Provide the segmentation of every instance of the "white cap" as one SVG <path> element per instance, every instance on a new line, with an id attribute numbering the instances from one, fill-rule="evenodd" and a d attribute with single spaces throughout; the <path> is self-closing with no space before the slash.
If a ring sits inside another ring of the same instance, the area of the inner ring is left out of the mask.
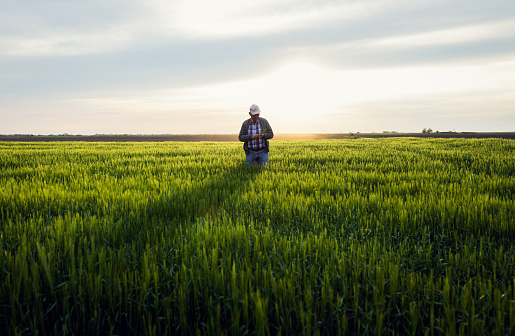
<path id="1" fill-rule="evenodd" d="M 260 114 L 260 110 L 258 106 L 255 104 L 254 104 L 250 107 L 250 111 L 251 115 L 253 115 Z"/>

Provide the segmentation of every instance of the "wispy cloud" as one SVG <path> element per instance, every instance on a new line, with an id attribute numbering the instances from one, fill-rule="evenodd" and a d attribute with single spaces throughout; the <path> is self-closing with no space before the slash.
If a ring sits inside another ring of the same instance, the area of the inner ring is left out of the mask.
<path id="1" fill-rule="evenodd" d="M 487 40 L 498 39 L 515 36 L 515 21 L 510 20 L 501 22 L 492 22 L 484 24 L 462 26 L 449 28 L 421 33 L 387 37 L 375 39 L 369 42 L 364 42 L 369 46 L 391 46 L 411 48 L 415 46 L 441 45 L 444 44 L 460 44 Z"/>
<path id="2" fill-rule="evenodd" d="M 201 38 L 228 38 L 242 36 L 260 36 L 275 33 L 283 33 L 309 27 L 315 27 L 327 24 L 327 22 L 342 20 L 355 20 L 362 17 L 370 16 L 387 6 L 393 6 L 393 1 L 372 1 L 366 0 L 358 2 L 344 1 L 340 2 L 328 1 L 297 1 L 293 0 L 281 1 L 266 0 L 257 2 L 225 0 L 215 2 L 207 0 L 196 0 L 192 1 L 179 1 L 173 4 L 172 18 L 174 19 L 172 27 L 186 36 Z"/>
<path id="3" fill-rule="evenodd" d="M 50 34 L 46 36 L 37 37 L 0 37 L 0 55 L 9 56 L 27 56 L 31 57 L 48 56 L 57 56 L 64 55 L 68 56 L 88 54 L 107 52 L 120 47 L 130 40 L 131 36 L 127 33 L 114 31 L 112 32 L 81 34 Z"/>

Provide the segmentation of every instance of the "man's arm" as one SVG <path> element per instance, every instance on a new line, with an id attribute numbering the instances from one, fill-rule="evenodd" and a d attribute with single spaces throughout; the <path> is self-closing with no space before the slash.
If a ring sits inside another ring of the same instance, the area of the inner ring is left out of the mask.
<path id="1" fill-rule="evenodd" d="M 273 131 L 270 125 L 266 119 L 263 119 L 264 123 L 264 127 L 266 131 L 264 132 L 263 137 L 266 139 L 272 139 L 274 135 Z"/>
<path id="2" fill-rule="evenodd" d="M 252 140 L 252 135 L 248 135 L 248 122 L 246 121 L 242 123 L 241 131 L 240 129 L 238 140 L 242 142 L 246 142 Z"/>

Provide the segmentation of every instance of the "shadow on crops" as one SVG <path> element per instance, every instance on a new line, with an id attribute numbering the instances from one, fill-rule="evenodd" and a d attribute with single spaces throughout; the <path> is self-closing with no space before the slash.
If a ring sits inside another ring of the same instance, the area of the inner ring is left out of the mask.
<path id="1" fill-rule="evenodd" d="M 197 218 L 206 219 L 217 219 L 227 205 L 229 199 L 237 199 L 243 193 L 248 190 L 249 184 L 261 174 L 268 167 L 261 167 L 257 165 L 248 165 L 241 163 L 223 170 L 222 173 L 209 174 L 207 179 L 203 180 L 193 178 L 189 189 L 177 191 L 171 190 L 163 192 L 163 196 L 153 201 L 150 207 L 148 215 L 155 218 L 158 217 L 165 221 L 194 222 Z"/>

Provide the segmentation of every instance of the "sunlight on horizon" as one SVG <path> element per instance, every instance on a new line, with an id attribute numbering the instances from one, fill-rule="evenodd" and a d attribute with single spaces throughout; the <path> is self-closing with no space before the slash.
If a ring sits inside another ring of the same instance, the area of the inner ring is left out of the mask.
<path id="1" fill-rule="evenodd" d="M 262 109 L 264 117 L 273 118 L 276 122 L 307 125 L 324 114 L 338 112 L 343 113 L 348 112 L 363 103 L 369 104 L 375 102 L 407 99 L 424 96 L 470 92 L 482 89 L 495 89 L 498 81 L 502 79 L 502 74 L 482 68 L 472 66 L 450 67 L 421 67 L 390 69 L 360 70 L 334 70 L 304 61 L 294 61 L 263 77 L 187 90 L 191 96 L 201 97 L 206 101 L 215 101 L 219 109 L 242 109 L 256 102 Z"/>
<path id="2" fill-rule="evenodd" d="M 248 108 L 252 103 L 260 106 L 263 117 L 270 121 L 275 131 L 282 133 L 335 133 L 357 131 L 361 132 L 391 130 L 413 132 L 430 125 L 433 129 L 449 130 L 456 126 L 467 127 L 465 123 L 457 123 L 451 118 L 460 118 L 472 122 L 486 113 L 495 113 L 501 120 L 508 112 L 514 95 L 503 91 L 503 86 L 513 83 L 515 62 L 499 62 L 478 66 L 439 67 L 435 66 L 400 68 L 355 70 L 336 70 L 304 60 L 294 60 L 279 67 L 270 73 L 253 79 L 189 88 L 120 92 L 116 95 L 93 95 L 68 99 L 57 99 L 47 105 L 48 115 L 30 114 L 39 105 L 39 101 L 25 101 L 22 106 L 35 123 L 32 127 L 24 121 L 19 129 L 27 128 L 26 133 L 61 133 L 53 128 L 40 129 L 39 125 L 54 119 L 54 124 L 60 123 L 65 132 L 90 134 L 99 133 L 167 133 L 206 134 L 235 133 L 243 120 L 248 117 Z M 490 100 L 495 100 L 498 106 L 495 111 L 490 111 Z M 432 122 L 421 121 L 421 114 L 427 121 L 430 114 Z M 92 118 L 103 121 L 92 124 Z M 10 118 L 15 118 L 14 114 L 5 119 L 8 124 Z M 387 114 L 386 118 L 378 116 Z"/>
<path id="3" fill-rule="evenodd" d="M 496 91 L 504 80 L 511 77 L 511 73 L 502 72 L 506 64 L 496 63 L 481 67 L 470 66 L 452 67 L 420 67 L 389 69 L 345 70 L 335 70 L 306 61 L 295 60 L 284 64 L 269 74 L 252 79 L 192 88 L 139 92 L 122 96 L 84 99 L 77 99 L 70 102 L 81 104 L 85 110 L 107 110 L 103 117 L 114 125 L 122 118 L 132 125 L 128 132 L 165 133 L 233 133 L 238 124 L 246 118 L 249 106 L 254 103 L 260 106 L 263 117 L 269 120 L 277 130 L 283 133 L 317 133 L 359 131 L 380 131 L 387 129 L 402 131 L 418 131 L 396 120 L 409 109 L 412 120 L 421 110 L 426 112 L 436 107 L 442 111 L 446 109 L 446 104 L 455 104 L 459 100 L 466 110 L 456 111 L 464 116 L 478 113 L 469 108 L 479 104 L 471 100 L 480 91 L 490 91 L 497 95 Z M 376 120 L 376 114 L 386 110 L 390 115 L 387 122 Z M 137 131 L 153 120 L 160 125 L 149 131 Z M 511 96 L 506 98 L 508 104 Z"/>

